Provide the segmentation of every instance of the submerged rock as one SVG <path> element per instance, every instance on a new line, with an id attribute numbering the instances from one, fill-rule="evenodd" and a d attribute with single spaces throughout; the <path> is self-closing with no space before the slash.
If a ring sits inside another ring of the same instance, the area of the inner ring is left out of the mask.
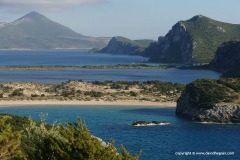
<path id="1" fill-rule="evenodd" d="M 148 121 L 135 121 L 137 122 L 133 122 L 132 125 L 135 126 L 148 126 L 163 125 L 167 125 L 171 123 L 164 121 L 150 121 L 152 122 Z"/>

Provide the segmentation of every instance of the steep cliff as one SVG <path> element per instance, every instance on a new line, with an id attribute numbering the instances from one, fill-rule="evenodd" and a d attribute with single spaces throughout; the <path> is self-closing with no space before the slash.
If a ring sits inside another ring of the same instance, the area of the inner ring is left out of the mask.
<path id="1" fill-rule="evenodd" d="M 97 52 L 101 53 L 105 53 L 120 54 L 126 54 L 137 55 L 141 55 L 141 54 L 145 48 L 147 48 L 150 44 L 151 43 L 155 41 L 151 40 L 131 40 L 124 37 L 123 37 L 117 36 L 119 37 L 114 37 L 112 38 L 107 46 L 99 51 Z"/>
<path id="2" fill-rule="evenodd" d="M 239 100 L 240 94 L 240 79 L 229 79 L 209 80 L 206 79 L 202 80 L 197 80 L 187 85 L 185 89 L 180 97 L 177 102 L 176 114 L 185 117 L 189 118 L 196 121 L 205 122 L 209 122 L 226 123 L 231 122 L 236 123 L 240 123 L 240 104 Z"/>
<path id="3" fill-rule="evenodd" d="M 240 25 L 231 24 L 222 22 L 216 21 L 207 17 L 199 15 L 192 18 L 186 21 L 180 21 L 172 27 L 172 29 L 167 33 L 165 37 L 160 37 L 157 43 L 151 45 L 144 51 L 144 55 L 150 55 L 150 62 L 176 63 L 190 64 L 203 63 L 209 63 L 213 58 L 218 46 L 219 46 L 224 42 L 231 40 L 240 40 Z"/>
<path id="4" fill-rule="evenodd" d="M 213 60 L 209 65 L 211 68 L 217 70 L 222 71 L 239 70 L 240 70 L 240 42 L 232 41 L 231 42 L 227 42 L 222 44 L 217 50 L 217 51 Z"/>

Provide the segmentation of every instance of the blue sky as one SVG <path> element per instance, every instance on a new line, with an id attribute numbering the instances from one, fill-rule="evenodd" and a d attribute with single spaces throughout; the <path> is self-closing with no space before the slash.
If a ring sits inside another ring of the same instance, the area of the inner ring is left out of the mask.
<path id="1" fill-rule="evenodd" d="M 240 24 L 240 0 L 0 0 L 0 22 L 10 22 L 18 18 L 31 11 L 36 11 L 50 18 L 51 19 L 69 27 L 79 33 L 90 36 L 109 36 L 109 37 L 121 35 L 133 39 L 156 39 L 160 36 L 164 36 L 171 28 L 174 24 L 180 20 L 185 20 L 200 14 L 217 20 L 236 24 Z"/>

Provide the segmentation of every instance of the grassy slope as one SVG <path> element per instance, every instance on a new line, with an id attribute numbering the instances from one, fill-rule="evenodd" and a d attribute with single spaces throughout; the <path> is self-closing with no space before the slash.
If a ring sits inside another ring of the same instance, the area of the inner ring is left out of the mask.
<path id="1" fill-rule="evenodd" d="M 131 40 L 127 38 L 120 36 L 118 36 L 114 38 L 116 39 L 116 40 L 120 42 L 123 42 L 130 45 L 138 47 L 140 52 L 142 51 L 150 45 L 150 43 L 155 42 L 152 40 L 146 40 L 148 39 L 144 40 Z"/>
<path id="2" fill-rule="evenodd" d="M 226 23 L 213 20 L 207 17 L 201 16 L 196 16 L 191 19 L 187 21 L 180 21 L 186 26 L 188 33 L 192 36 L 193 40 L 193 41 L 197 43 L 197 47 L 193 50 L 193 55 L 196 60 L 197 63 L 206 63 L 210 62 L 213 58 L 216 51 L 219 46 L 224 42 L 232 40 L 240 40 L 240 25 Z"/>
<path id="3" fill-rule="evenodd" d="M 188 98 L 190 105 L 191 106 L 197 108 L 208 108 L 215 104 L 222 103 L 240 104 L 239 98 L 240 96 L 240 79 L 223 79 L 213 80 L 207 79 L 203 79 L 201 80 L 197 80 L 187 85 L 183 96 L 189 96 Z"/>

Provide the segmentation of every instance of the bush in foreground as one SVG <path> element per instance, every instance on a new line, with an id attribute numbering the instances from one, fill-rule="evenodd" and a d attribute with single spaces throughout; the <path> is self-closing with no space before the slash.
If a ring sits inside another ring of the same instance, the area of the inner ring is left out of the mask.
<path id="1" fill-rule="evenodd" d="M 20 159 L 43 160 L 47 159 L 52 160 L 111 160 L 139 160 L 140 152 L 135 156 L 130 155 L 122 145 L 120 149 L 120 154 L 114 146 L 113 142 L 111 143 L 106 143 L 99 138 L 92 135 L 80 118 L 78 118 L 78 123 L 66 123 L 66 125 L 61 124 L 57 125 L 54 124 L 50 125 L 46 124 L 43 117 L 40 122 L 36 122 L 30 119 L 28 123 L 23 127 L 21 131 L 11 131 L 11 125 L 6 123 L 7 116 L 0 116 L 0 159 Z"/>

